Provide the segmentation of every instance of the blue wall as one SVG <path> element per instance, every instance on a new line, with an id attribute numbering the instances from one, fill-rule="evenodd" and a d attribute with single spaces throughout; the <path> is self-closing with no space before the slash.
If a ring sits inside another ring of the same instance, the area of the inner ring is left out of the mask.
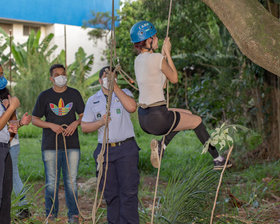
<path id="1" fill-rule="evenodd" d="M 112 0 L 1 0 L 0 9 L 0 18 L 15 19 L 19 20 L 32 21 L 46 23 L 57 23 L 80 26 L 83 25 L 83 22 L 88 21 L 91 17 L 91 11 L 100 12 L 112 11 Z M 120 0 L 115 0 L 115 9 L 119 9 Z"/>

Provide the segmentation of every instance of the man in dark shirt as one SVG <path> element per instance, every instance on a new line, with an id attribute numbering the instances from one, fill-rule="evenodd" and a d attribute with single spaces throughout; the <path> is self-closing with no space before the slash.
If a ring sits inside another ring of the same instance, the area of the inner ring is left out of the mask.
<path id="1" fill-rule="evenodd" d="M 69 223 L 79 223 L 78 211 L 73 192 L 70 177 L 71 176 L 75 194 L 77 199 L 77 185 L 76 180 L 80 155 L 80 149 L 77 126 L 80 125 L 84 109 L 84 102 L 78 90 L 71 88 L 67 86 L 67 78 L 64 66 L 60 64 L 53 64 L 50 69 L 50 79 L 53 84 L 52 88 L 46 90 L 40 93 L 37 99 L 32 115 L 32 124 L 39 127 L 43 128 L 42 145 L 42 158 L 44 163 L 46 183 L 45 198 L 46 216 L 49 218 L 54 220 L 57 216 L 58 212 L 58 189 L 60 174 L 60 170 L 62 170 L 65 190 L 66 203 L 68 208 L 68 219 Z M 66 159 L 65 148 L 62 134 L 66 139 L 67 156 L 68 158 L 70 170 L 68 170 Z M 51 213 L 51 210 L 54 199 L 54 194 L 56 188 L 54 207 Z M 79 116 L 79 120 L 76 119 L 76 112 Z M 56 146 L 56 134 L 57 135 L 57 148 Z M 57 180 L 56 177 L 56 166 L 57 168 Z M 57 155 L 57 167 L 56 164 L 56 157 Z M 44 115 L 45 120 L 42 119 Z M 56 155 L 56 148 L 58 149 Z"/>

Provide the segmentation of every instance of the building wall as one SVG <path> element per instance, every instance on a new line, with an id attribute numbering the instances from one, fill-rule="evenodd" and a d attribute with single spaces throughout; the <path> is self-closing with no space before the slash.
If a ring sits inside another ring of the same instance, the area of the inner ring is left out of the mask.
<path id="1" fill-rule="evenodd" d="M 52 44 L 58 45 L 57 54 L 64 48 L 64 24 L 66 24 L 67 41 L 67 64 L 71 64 L 75 58 L 75 54 L 80 46 L 83 48 L 87 55 L 94 54 L 94 64 L 92 68 L 92 75 L 103 66 L 107 64 L 107 62 L 102 60 L 102 53 L 106 46 L 105 40 L 98 40 L 96 43 L 87 36 L 88 31 L 80 27 L 91 18 L 91 11 L 100 12 L 112 11 L 112 0 L 32 0 L 1 0 L 0 27 L 2 22 L 7 30 L 10 24 L 12 24 L 12 31 L 15 43 L 25 43 L 29 36 L 24 35 L 25 26 L 36 27 L 41 30 L 41 40 L 50 33 L 54 33 L 54 37 Z M 114 0 L 115 4 L 114 6 L 116 10 L 120 8 L 120 0 Z"/>
<path id="2" fill-rule="evenodd" d="M 5 19 L 11 19 L 25 21 L 29 21 L 43 23 L 55 23 L 73 25 L 79 26 L 83 25 L 83 22 L 89 20 L 91 15 L 91 11 L 101 12 L 112 11 L 112 0 L 1 0 L 1 9 L 0 18 Z M 120 9 L 120 0 L 114 0 L 115 4 L 114 5 L 115 9 Z"/>
<path id="3" fill-rule="evenodd" d="M 82 47 L 86 54 L 89 55 L 93 54 L 94 58 L 94 63 L 92 67 L 92 71 L 91 74 L 93 74 L 99 70 L 104 66 L 107 65 L 107 61 L 102 60 L 103 56 L 102 54 L 106 47 L 105 39 L 98 40 L 96 44 L 93 40 L 89 40 L 88 31 L 93 28 L 86 29 L 76 26 L 66 25 L 66 43 L 67 51 L 66 49 L 67 57 L 67 64 L 69 65 L 75 61 L 75 53 L 78 51 L 79 47 Z M 55 24 L 52 26 L 47 26 L 45 30 L 46 30 L 46 36 L 50 33 L 54 33 L 54 38 L 52 44 L 58 45 L 56 52 L 57 55 L 61 50 L 65 49 L 64 34 L 64 25 L 59 24 Z"/>
<path id="4" fill-rule="evenodd" d="M 67 48 L 66 53 L 67 53 L 66 57 L 68 65 L 75 61 L 75 53 L 78 51 L 79 47 L 82 47 L 86 54 L 89 55 L 93 54 L 94 58 L 94 62 L 91 73 L 88 75 L 92 75 L 98 71 L 104 66 L 107 65 L 107 61 L 102 59 L 104 58 L 103 53 L 106 47 L 105 39 L 101 39 L 96 42 L 92 40 L 89 40 L 88 32 L 93 28 L 84 29 L 79 26 L 66 25 L 66 46 Z M 41 36 L 41 42 L 48 34 L 53 33 L 54 37 L 51 43 L 53 45 L 57 45 L 58 47 L 55 52 L 53 58 L 61 52 L 61 50 L 65 50 L 64 25 L 60 24 L 53 24 L 51 25 L 44 25 L 40 26 Z M 23 23 L 19 24 L 15 22 L 12 26 L 12 30 L 13 38 L 15 43 L 23 43 L 27 41 L 28 37 L 23 35 L 23 31 L 25 24 Z M 7 52 L 3 52 L 6 54 L 10 52 L 8 49 Z"/>

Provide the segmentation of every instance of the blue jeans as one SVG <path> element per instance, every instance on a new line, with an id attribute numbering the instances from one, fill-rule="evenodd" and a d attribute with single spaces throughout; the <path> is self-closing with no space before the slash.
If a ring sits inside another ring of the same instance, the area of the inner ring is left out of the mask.
<path id="1" fill-rule="evenodd" d="M 61 170 L 62 170 L 65 192 L 66 203 L 68 210 L 68 218 L 70 218 L 74 215 L 78 215 L 79 213 L 76 205 L 72 188 L 71 181 L 69 177 L 70 176 L 68 170 L 66 159 L 65 152 L 64 150 L 58 150 L 57 155 L 57 175 L 56 198 L 54 203 L 54 207 L 52 213 L 53 216 L 57 217 L 58 212 L 59 208 L 58 193 L 59 182 Z M 56 150 L 42 150 L 42 158 L 44 163 L 45 171 L 45 181 L 46 185 L 45 192 L 45 198 L 46 216 L 48 216 L 50 212 L 53 203 L 55 187 L 56 167 Z M 80 149 L 67 149 L 67 153 L 69 164 L 70 172 L 75 194 L 78 200 L 77 185 L 76 179 L 77 175 L 80 156 Z"/>
<path id="2" fill-rule="evenodd" d="M 20 150 L 20 145 L 18 144 L 11 146 L 9 151 L 11 156 L 13 169 L 13 189 L 16 196 L 22 194 L 23 197 L 22 198 L 19 203 L 19 206 L 22 206 L 27 204 L 27 203 L 23 189 L 23 184 L 21 179 L 19 175 L 18 164 L 18 157 Z"/>

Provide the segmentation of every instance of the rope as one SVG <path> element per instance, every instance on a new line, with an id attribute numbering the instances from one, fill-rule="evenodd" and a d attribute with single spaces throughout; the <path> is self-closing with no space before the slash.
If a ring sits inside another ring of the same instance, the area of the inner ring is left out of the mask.
<path id="1" fill-rule="evenodd" d="M 139 89 L 133 85 L 132 84 L 132 83 L 136 83 L 137 82 L 133 79 L 126 73 L 121 69 L 119 70 L 119 74 L 121 74 L 121 75 L 128 84 L 133 88 L 138 91 L 139 91 Z"/>
<path id="2" fill-rule="evenodd" d="M 115 66 L 119 66 L 120 68 L 118 71 L 127 83 L 133 88 L 138 91 L 140 90 L 131 83 L 136 83 L 136 81 L 130 76 L 122 70 L 120 66 L 119 63 Z M 172 4 L 172 0 L 170 0 L 169 11 L 168 16 L 168 20 L 166 36 L 167 38 L 169 34 L 170 21 L 171 15 Z M 167 102 L 167 107 L 169 107 L 169 90 L 168 92 L 169 86 L 169 82 L 168 79 L 166 84 L 167 86 Z M 114 42 L 114 48 L 115 58 L 116 56 L 116 42 Z M 114 32 L 114 37 L 115 35 L 115 30 Z M 129 80 L 126 79 L 128 78 Z"/>
<path id="3" fill-rule="evenodd" d="M 170 20 L 171 14 L 172 4 L 172 0 L 170 0 L 169 10 L 168 19 L 167 30 L 166 37 L 170 36 L 169 35 Z"/>
<path id="4" fill-rule="evenodd" d="M 112 42 L 111 49 L 111 54 L 110 61 L 111 65 L 110 65 L 111 67 L 113 63 L 116 70 L 130 86 L 136 90 L 139 91 L 139 90 L 135 85 L 134 87 L 133 83 L 137 83 L 136 80 L 135 80 L 130 76 L 122 69 L 120 64 L 119 59 L 117 56 L 116 49 L 116 40 L 114 17 L 114 0 L 113 0 L 112 5 L 112 26 L 111 44 Z M 114 63 L 116 59 L 117 63 L 117 64 Z M 114 56 L 114 61 L 113 59 Z"/>
<path id="5" fill-rule="evenodd" d="M 210 224 L 214 223 L 213 222 L 214 214 L 217 200 L 219 192 L 223 177 L 223 175 L 226 169 L 226 166 L 228 162 L 233 149 L 233 146 L 231 146 L 229 150 L 229 152 L 227 156 L 226 161 L 224 165 L 223 169 L 220 175 L 220 178 L 216 192 L 215 198 L 212 211 L 211 213 Z"/>
<path id="6" fill-rule="evenodd" d="M 93 223 L 95 224 L 95 218 L 97 209 L 100 207 L 102 200 L 106 183 L 107 174 L 108 166 L 108 143 L 109 131 L 108 127 L 110 110 L 111 100 L 112 100 L 113 86 L 115 71 L 112 73 L 111 71 L 109 75 L 106 76 L 109 78 L 109 88 L 108 101 L 106 107 L 107 112 L 106 113 L 105 128 L 103 140 L 102 148 L 97 160 L 99 161 L 98 166 L 99 164 L 99 172 L 97 180 L 97 183 L 95 199 L 92 211 L 92 217 L 87 217 L 83 215 L 78 204 L 78 203 L 74 190 L 74 185 L 71 176 L 70 166 L 69 165 L 67 153 L 66 142 L 64 134 L 62 133 L 64 143 L 65 151 L 67 166 L 70 178 L 72 190 L 73 191 L 74 199 L 78 209 L 79 213 L 84 220 L 87 220 L 92 219 Z M 107 145 L 106 161 L 106 165 L 103 186 L 98 205 L 97 206 L 98 191 L 103 173 L 103 163 L 104 159 L 105 147 Z M 57 171 L 58 173 L 57 164 L 57 158 L 58 144 L 57 137 L 58 139 L 58 134 L 56 134 L 56 175 L 55 184 L 54 195 L 54 199 L 53 201 L 55 202 L 56 198 L 57 184 Z M 52 212 L 54 207 L 54 202 L 53 204 L 50 211 L 44 223 L 48 223 L 48 220 Z M 63 125 L 61 126 L 67 127 L 67 125 Z M 108 70 L 107 73 L 108 75 Z"/>
<path id="7" fill-rule="evenodd" d="M 98 174 L 96 191 L 95 198 L 92 211 L 92 217 L 93 224 L 95 224 L 95 219 L 97 210 L 101 204 L 106 184 L 107 175 L 108 167 L 108 149 L 109 131 L 108 127 L 109 121 L 110 109 L 112 97 L 114 86 L 113 86 L 116 69 L 112 73 L 113 55 L 113 51 L 116 57 L 116 44 L 115 40 L 114 11 L 114 0 L 112 0 L 112 21 L 111 40 L 112 48 L 111 46 L 110 68 L 110 72 L 106 71 L 109 83 L 109 87 L 108 100 L 106 106 L 106 112 L 105 129 L 103 138 L 103 142 L 101 151 L 97 158 L 98 164 L 97 170 L 99 170 L 99 174 Z M 107 146 L 106 160 L 106 164 L 104 178 L 103 186 L 102 190 L 98 204 L 97 205 L 98 191 L 103 173 L 103 164 L 104 160 L 105 146 Z M 73 183 L 70 177 L 71 183 L 72 189 L 74 196 L 75 202 L 77 206 L 79 212 L 84 220 L 91 218 L 83 216 L 80 210 L 76 196 L 74 192 L 74 188 Z M 56 136 L 56 178 L 55 183 L 54 200 L 55 202 L 57 187 L 57 146 L 57 139 L 58 133 Z M 71 177 L 70 172 L 70 168 L 67 153 L 66 142 L 64 134 L 62 132 L 65 149 L 66 158 L 68 170 L 70 176 Z M 44 223 L 47 223 L 52 211 L 54 207 L 54 202 L 51 209 L 51 210 L 46 219 Z"/>
<path id="8" fill-rule="evenodd" d="M 57 156 L 57 152 L 58 148 L 57 143 L 57 138 L 58 134 L 56 134 L 56 170 L 55 181 L 54 196 L 53 203 L 49 213 L 47 217 L 44 222 L 46 224 L 48 223 L 48 220 L 51 215 L 52 211 L 53 211 L 54 205 L 56 199 L 57 183 L 57 171 L 58 173 L 57 164 L 58 161 Z"/>
<path id="9" fill-rule="evenodd" d="M 64 133 L 61 133 L 63 138 L 64 148 L 64 149 L 66 160 L 68 172 L 70 179 L 71 186 L 74 197 L 75 202 L 80 215 L 85 220 L 90 220 L 91 218 L 92 217 L 87 217 L 84 215 L 82 213 L 78 203 L 74 189 L 74 185 L 73 182 L 70 168 L 69 163 L 68 156 L 67 152 L 66 141 Z M 56 199 L 57 183 L 57 176 L 58 170 L 57 166 L 58 158 L 57 154 L 58 150 L 58 135 L 60 134 L 56 134 L 56 175 L 55 182 L 54 197 L 52 206 L 50 211 L 44 223 L 47 223 L 48 219 L 52 212 L 54 207 L 54 203 Z M 62 125 L 62 127 L 66 127 L 67 129 L 67 125 L 65 124 Z"/>
<path id="10" fill-rule="evenodd" d="M 165 137 L 172 131 L 174 126 L 176 122 L 176 113 L 177 112 L 173 111 L 174 115 L 174 120 L 172 125 L 168 132 L 165 134 L 162 140 L 161 144 L 161 148 L 159 160 L 159 166 L 157 174 L 155 190 L 154 194 L 152 210 L 151 223 L 152 224 L 153 224 L 154 214 L 155 204 L 157 193 L 159 178 L 161 164 L 163 149 L 164 144 L 165 140 Z"/>
<path id="11" fill-rule="evenodd" d="M 92 219 L 94 224 L 95 224 L 96 210 L 100 207 L 106 184 L 107 175 L 108 167 L 108 154 L 109 128 L 108 126 L 109 124 L 110 108 L 112 99 L 113 87 L 113 86 L 115 71 L 113 72 L 110 71 L 109 75 L 107 70 L 107 76 L 109 83 L 109 88 L 108 99 L 106 107 L 106 112 L 105 129 L 103 139 L 102 148 L 98 156 L 98 170 L 99 170 L 97 182 L 96 192 L 95 199 L 92 212 Z M 106 156 L 106 164 L 104 176 L 103 186 L 98 204 L 97 205 L 98 191 L 103 173 L 103 163 L 104 161 L 105 145 L 107 149 Z"/>
<path id="12" fill-rule="evenodd" d="M 107 175 L 108 167 L 108 151 L 109 131 L 108 127 L 109 121 L 110 109 L 112 97 L 113 90 L 114 88 L 113 86 L 116 69 L 112 73 L 113 57 L 113 52 L 114 52 L 116 56 L 115 34 L 115 30 L 114 9 L 114 0 L 112 0 L 112 16 L 111 37 L 111 44 L 110 65 L 110 72 L 106 71 L 109 84 L 109 88 L 108 99 L 106 107 L 106 115 L 105 128 L 102 147 L 100 154 L 98 156 L 99 162 L 98 160 L 99 171 L 97 183 L 95 200 L 93 206 L 92 214 L 92 218 L 93 224 L 95 224 L 95 220 L 96 212 L 99 207 L 101 204 L 106 184 Z M 100 183 L 103 173 L 103 165 L 105 149 L 105 143 L 107 147 L 106 160 L 106 164 L 104 178 L 103 186 L 98 205 L 97 204 L 98 188 L 99 190 Z"/>
<path id="13" fill-rule="evenodd" d="M 173 111 L 174 115 L 174 120 L 172 125 L 168 132 L 165 134 L 162 140 L 161 145 L 161 149 L 159 161 L 159 165 L 157 175 L 155 189 L 153 201 L 152 211 L 151 220 L 151 224 L 153 224 L 154 216 L 155 204 L 157 193 L 158 186 L 159 180 L 159 176 L 160 172 L 161 164 L 163 149 L 164 144 L 166 135 L 168 135 L 172 130 L 175 124 L 176 120 L 176 113 L 177 112 Z M 171 14 L 172 4 L 172 0 L 170 0 L 169 11 L 168 15 L 168 19 L 167 30 L 166 37 L 168 37 L 169 33 L 170 20 Z M 169 83 L 168 78 L 166 84 L 167 92 L 167 108 L 169 108 Z"/>

